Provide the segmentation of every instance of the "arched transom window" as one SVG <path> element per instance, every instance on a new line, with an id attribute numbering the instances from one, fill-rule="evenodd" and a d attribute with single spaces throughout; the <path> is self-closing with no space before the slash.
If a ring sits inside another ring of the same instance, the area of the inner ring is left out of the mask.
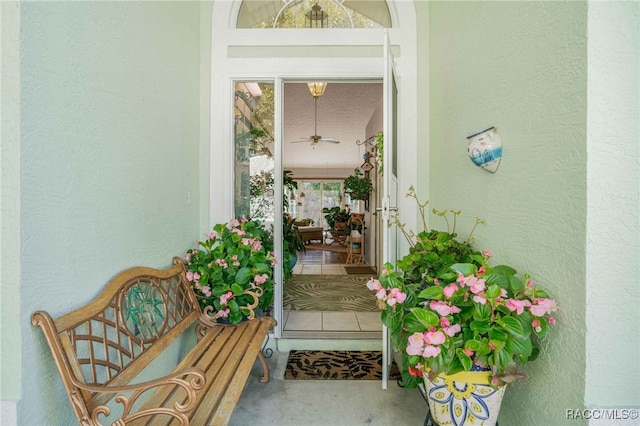
<path id="1" fill-rule="evenodd" d="M 391 27 L 391 19 L 388 7 L 385 0 L 249 0 L 245 0 L 240 7 L 236 27 L 241 28 L 374 28 Z"/>

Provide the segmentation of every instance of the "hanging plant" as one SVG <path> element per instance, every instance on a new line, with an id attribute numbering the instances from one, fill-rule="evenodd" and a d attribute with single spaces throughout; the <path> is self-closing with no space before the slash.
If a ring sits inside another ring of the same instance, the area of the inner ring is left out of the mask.
<path id="1" fill-rule="evenodd" d="M 360 169 L 355 169 L 353 175 L 351 175 L 344 180 L 344 192 L 349 195 L 350 195 L 351 199 L 360 200 L 368 200 L 370 194 L 373 188 L 373 184 L 369 179 L 364 177 Z"/>

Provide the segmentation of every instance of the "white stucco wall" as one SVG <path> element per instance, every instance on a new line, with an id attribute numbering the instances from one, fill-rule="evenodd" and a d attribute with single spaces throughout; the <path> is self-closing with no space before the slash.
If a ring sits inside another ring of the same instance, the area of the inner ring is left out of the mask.
<path id="1" fill-rule="evenodd" d="M 640 408 L 640 254 L 640 42 L 640 4 L 636 2 L 589 2 L 588 94 L 587 231 L 587 318 L 587 341 L 585 406 L 591 408 Z M 615 424 L 638 424 L 639 419 L 628 419 Z M 595 421 L 592 424 L 608 424 Z"/>
<path id="2" fill-rule="evenodd" d="M 578 421 L 566 419 L 566 409 L 583 405 L 585 360 L 586 232 L 587 8 L 586 2 L 469 2 L 429 2 L 430 126 L 430 206 L 440 209 L 463 210 L 457 233 L 465 239 L 477 215 L 487 222 L 475 232 L 475 247 L 494 251 L 494 264 L 505 263 L 532 275 L 537 284 L 546 289 L 559 302 L 558 325 L 544 344 L 539 359 L 525 368 L 529 377 L 506 391 L 499 423 L 518 425 L 539 425 L 582 424 Z M 495 175 L 477 168 L 466 155 L 467 136 L 494 125 L 505 143 L 502 162 Z M 444 225 L 435 217 L 431 222 L 434 228 Z"/>
<path id="3" fill-rule="evenodd" d="M 22 350 L 22 398 L 18 406 L 19 425 L 74 424 L 75 419 L 40 330 L 30 326 L 30 313 L 45 308 L 55 316 L 86 303 L 119 270 L 136 265 L 167 267 L 173 258 L 194 245 L 199 233 L 200 5 L 196 2 L 27 2 L 21 4 L 21 115 L 21 252 L 20 324 L 23 337 Z"/>

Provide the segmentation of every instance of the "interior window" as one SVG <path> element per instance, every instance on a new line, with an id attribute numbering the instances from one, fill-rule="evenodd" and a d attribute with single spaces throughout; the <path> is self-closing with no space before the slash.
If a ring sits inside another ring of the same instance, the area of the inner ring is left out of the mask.
<path id="1" fill-rule="evenodd" d="M 274 178 L 273 139 L 274 109 L 273 82 L 235 82 L 234 111 L 235 158 L 234 177 L 234 204 L 236 217 L 248 217 L 269 223 L 273 223 L 274 215 Z"/>
<path id="2" fill-rule="evenodd" d="M 388 7 L 385 0 L 248 0 L 244 0 L 240 8 L 236 25 L 236 28 L 376 28 L 391 27 L 391 20 Z"/>

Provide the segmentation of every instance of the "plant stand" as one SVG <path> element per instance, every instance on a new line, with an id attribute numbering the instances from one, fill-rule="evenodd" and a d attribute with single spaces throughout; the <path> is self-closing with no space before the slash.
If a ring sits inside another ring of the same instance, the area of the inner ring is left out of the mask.
<path id="1" fill-rule="evenodd" d="M 354 227 L 360 228 L 359 236 L 354 236 L 353 233 L 348 236 L 347 243 L 347 252 L 348 254 L 346 262 L 348 264 L 355 264 L 364 263 L 364 223 L 363 218 L 359 215 L 353 215 L 349 220 L 347 228 L 350 229 Z"/>

